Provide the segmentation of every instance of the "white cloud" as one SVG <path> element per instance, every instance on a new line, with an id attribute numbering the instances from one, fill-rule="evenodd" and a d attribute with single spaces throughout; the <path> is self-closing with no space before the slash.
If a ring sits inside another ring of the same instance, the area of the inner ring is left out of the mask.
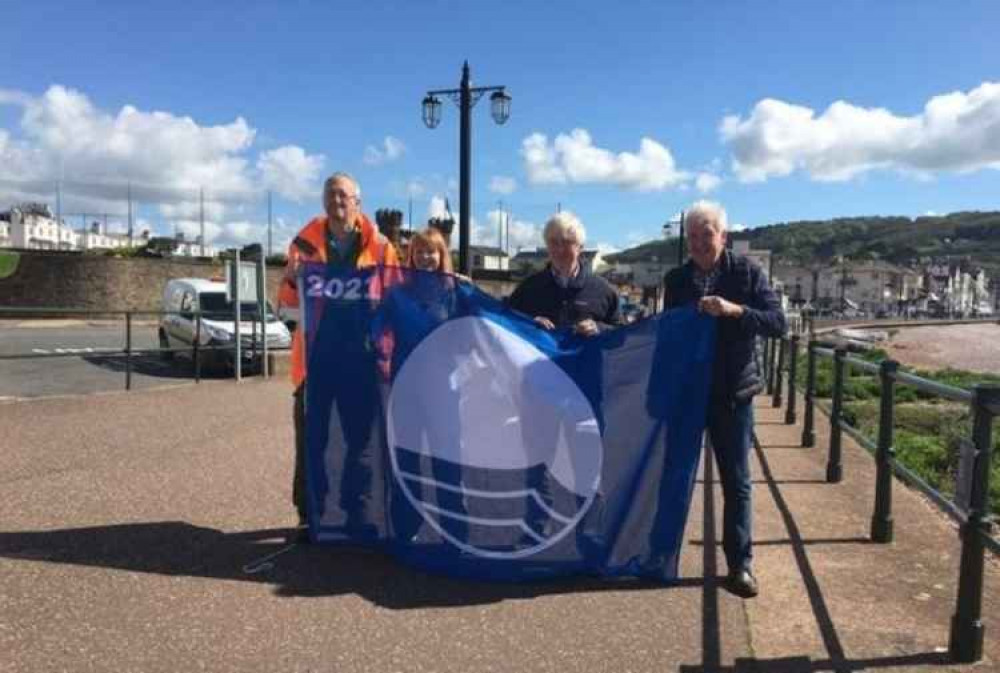
<path id="1" fill-rule="evenodd" d="M 596 249 L 602 256 L 618 252 L 620 251 L 620 248 L 613 244 L 605 242 L 598 242 L 595 247 Z"/>
<path id="2" fill-rule="evenodd" d="M 508 195 L 517 190 L 517 182 L 514 178 L 506 176 L 493 176 L 490 182 L 489 188 L 492 192 L 500 194 Z"/>
<path id="3" fill-rule="evenodd" d="M 129 193 L 135 208 L 155 208 L 171 229 L 174 223 L 185 233 L 197 233 L 201 210 L 200 189 L 204 186 L 206 238 L 229 235 L 235 243 L 249 235 L 240 223 L 248 208 L 259 207 L 265 189 L 273 189 L 279 196 L 296 199 L 319 192 L 318 180 L 325 159 L 320 155 L 311 155 L 298 146 L 288 145 L 253 156 L 256 131 L 241 117 L 222 125 L 202 125 L 189 117 L 162 111 L 142 111 L 129 104 L 114 112 L 98 108 L 80 91 L 54 84 L 38 97 L 20 91 L 0 90 L 0 104 L 21 108 L 18 126 L 0 130 L 0 204 L 29 199 L 54 203 L 57 183 L 60 187 L 63 212 L 126 213 Z"/>
<path id="4" fill-rule="evenodd" d="M 712 191 L 718 187 L 722 182 L 722 178 L 717 175 L 712 173 L 703 172 L 698 174 L 695 180 L 695 186 L 698 191 L 704 194 Z"/>
<path id="5" fill-rule="evenodd" d="M 379 165 L 397 160 L 404 154 L 406 149 L 404 144 L 398 139 L 392 136 L 386 136 L 383 141 L 381 147 L 377 147 L 373 145 L 368 145 L 365 150 L 363 160 L 365 164 L 373 166 Z"/>
<path id="6" fill-rule="evenodd" d="M 480 224 L 474 220 L 472 241 L 480 245 L 497 246 L 500 239 L 500 222 L 504 222 L 503 231 L 503 239 L 505 246 L 509 238 L 510 255 L 516 254 L 518 250 L 525 249 L 533 250 L 538 247 L 543 245 L 542 232 L 542 227 L 534 222 L 516 219 L 516 216 L 510 218 L 508 227 L 507 212 L 494 209 L 487 212 L 485 224 Z"/>
<path id="7" fill-rule="evenodd" d="M 740 180 L 748 182 L 760 181 L 802 170 L 818 181 L 842 181 L 874 169 L 888 169 L 924 177 L 938 171 L 969 172 L 985 168 L 1000 169 L 1000 83 L 986 82 L 968 92 L 954 92 L 930 98 L 921 113 L 913 116 L 899 116 L 884 108 L 865 108 L 837 100 L 819 116 L 810 108 L 773 99 L 760 100 L 746 119 L 736 115 L 724 117 L 719 128 L 720 135 L 732 152 L 732 166 Z"/>
<path id="8" fill-rule="evenodd" d="M 320 189 L 318 185 L 325 160 L 324 155 L 309 155 L 299 146 L 287 145 L 262 153 L 257 162 L 257 168 L 260 174 L 262 185 L 296 201 L 316 196 Z"/>
<path id="9" fill-rule="evenodd" d="M 523 140 L 521 151 L 529 181 L 534 184 L 565 183 L 601 183 L 645 191 L 661 190 L 682 185 L 691 178 L 688 173 L 677 169 L 672 154 L 667 147 L 648 137 L 641 138 L 638 153 L 622 152 L 617 153 L 595 146 L 586 129 L 576 128 L 568 134 L 559 134 L 551 144 L 543 133 L 534 133 Z"/>
<path id="10" fill-rule="evenodd" d="M 442 218 L 447 218 L 449 214 L 446 209 L 446 198 L 440 195 L 436 194 L 430 198 L 428 206 L 427 219 Z M 456 218 L 456 226 L 458 216 L 453 210 L 450 214 L 452 217 Z"/>

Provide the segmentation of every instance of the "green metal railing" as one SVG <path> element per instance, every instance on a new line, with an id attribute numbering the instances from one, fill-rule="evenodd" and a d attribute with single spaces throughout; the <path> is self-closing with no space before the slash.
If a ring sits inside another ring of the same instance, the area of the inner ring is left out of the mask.
<path id="1" fill-rule="evenodd" d="M 125 390 L 132 390 L 133 362 L 138 357 L 154 355 L 161 356 L 179 354 L 190 354 L 193 364 L 195 383 L 201 382 L 204 359 L 216 353 L 235 354 L 236 348 L 235 340 L 240 338 L 238 329 L 234 329 L 234 340 L 232 344 L 201 345 L 202 323 L 204 319 L 235 322 L 232 312 L 219 312 L 146 310 L 0 307 L 0 319 L 10 315 L 22 318 L 26 316 L 87 318 L 107 318 L 111 316 L 124 316 L 124 347 L 119 350 L 100 351 L 86 354 L 112 358 L 124 358 Z M 194 342 L 188 347 L 133 348 L 134 317 L 153 317 L 160 318 L 171 315 L 184 316 L 195 321 Z M 263 343 L 266 339 L 266 330 L 262 324 L 258 340 L 258 321 L 254 319 L 249 348 L 251 360 L 256 360 L 258 354 L 270 353 L 289 349 L 269 345 L 264 347 Z M 83 355 L 77 349 L 67 352 L 45 353 L 21 353 L 0 355 L 0 361 L 13 360 L 77 357 Z M 270 376 L 266 362 L 262 362 L 262 372 L 265 377 Z"/>
<path id="2" fill-rule="evenodd" d="M 989 507 L 989 485 L 994 422 L 1000 415 L 1000 384 L 979 384 L 968 390 L 939 383 L 900 370 L 898 361 L 886 359 L 877 364 L 848 355 L 845 347 L 827 347 L 815 338 L 809 338 L 806 347 L 804 411 L 801 445 L 806 448 L 815 446 L 815 408 L 828 414 L 830 427 L 826 474 L 827 483 L 837 483 L 843 479 L 842 434 L 846 434 L 874 455 L 876 466 L 875 499 L 869 537 L 875 542 L 886 543 L 893 541 L 892 491 L 893 475 L 926 495 L 944 512 L 958 522 L 962 547 L 956 608 L 951 624 L 949 654 L 957 662 L 966 663 L 981 660 L 983 652 L 983 625 L 981 619 L 985 550 L 1000 554 L 1000 541 L 991 536 L 992 525 Z M 899 385 L 910 386 L 926 394 L 969 405 L 972 418 L 971 437 L 961 442 L 955 502 L 934 488 L 895 457 L 894 441 L 895 421 L 895 388 Z M 785 424 L 796 423 L 797 371 L 800 335 L 785 338 L 764 340 L 758 353 L 774 408 L 782 405 L 783 374 L 788 373 Z M 877 438 L 874 442 L 844 420 L 843 408 L 845 381 L 849 368 L 873 375 L 879 380 L 880 396 Z M 833 359 L 833 388 L 829 407 L 816 400 L 817 365 L 820 358 Z"/>

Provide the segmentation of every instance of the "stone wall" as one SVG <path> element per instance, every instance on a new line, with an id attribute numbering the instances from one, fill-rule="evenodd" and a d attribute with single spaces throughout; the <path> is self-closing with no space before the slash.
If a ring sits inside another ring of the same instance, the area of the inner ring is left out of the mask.
<path id="1" fill-rule="evenodd" d="M 14 273 L 0 280 L 0 308 L 24 308 L 75 309 L 109 311 L 138 310 L 160 311 L 163 289 L 169 279 L 187 277 L 207 278 L 224 277 L 223 262 L 180 259 L 136 258 L 118 258 L 72 252 L 19 250 L 20 260 Z M 272 303 L 276 304 L 276 293 L 282 270 L 281 266 L 268 266 L 268 296 Z M 38 314 L 27 312 L 18 317 Z"/>
<path id="2" fill-rule="evenodd" d="M 66 251 L 47 251 L 21 250 L 16 270 L 10 276 L 0 279 L 0 308 L 4 309 L 0 317 L 25 317 L 56 314 L 39 314 L 36 309 L 77 309 L 89 311 L 161 311 L 162 292 L 169 279 L 189 277 L 201 278 L 224 277 L 222 261 L 146 258 L 120 258 Z M 483 278 L 478 273 L 475 282 L 484 291 L 498 297 L 508 296 L 516 285 L 507 275 Z M 267 275 L 269 300 L 276 306 L 276 294 L 283 267 L 269 264 Z M 10 313 L 11 308 L 34 309 L 23 313 Z"/>

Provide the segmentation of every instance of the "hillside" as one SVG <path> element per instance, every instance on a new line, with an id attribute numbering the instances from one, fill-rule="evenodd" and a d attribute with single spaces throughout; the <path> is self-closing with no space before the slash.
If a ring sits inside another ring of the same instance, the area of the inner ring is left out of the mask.
<path id="1" fill-rule="evenodd" d="M 970 260 L 973 264 L 985 267 L 990 277 L 1000 276 L 1000 212 L 960 212 L 942 216 L 912 218 L 902 217 L 864 217 L 778 223 L 731 234 L 735 240 L 749 240 L 752 248 L 771 249 L 777 260 L 796 263 L 812 263 L 830 261 L 840 256 L 853 260 L 878 259 L 911 266 L 929 260 Z M 650 259 L 653 255 L 660 259 L 677 259 L 676 240 L 652 242 L 609 256 L 608 260 L 625 263 Z"/>

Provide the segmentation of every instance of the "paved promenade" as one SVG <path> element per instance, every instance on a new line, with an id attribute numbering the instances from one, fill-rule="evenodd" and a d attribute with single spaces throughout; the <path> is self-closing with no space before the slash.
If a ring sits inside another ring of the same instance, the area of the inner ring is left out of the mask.
<path id="1" fill-rule="evenodd" d="M 707 671 L 747 672 L 1000 670 L 1000 571 L 993 560 L 986 565 L 986 660 L 975 666 L 949 666 L 945 652 L 955 600 L 959 544 L 954 526 L 916 494 L 895 484 L 896 541 L 891 546 L 868 543 L 875 469 L 869 456 L 845 438 L 844 483 L 825 484 L 825 417 L 820 415 L 816 449 L 799 449 L 800 427 L 785 426 L 768 398 L 758 400 L 759 451 L 754 454 L 756 565 L 763 593 L 744 602 L 722 590 L 721 497 L 710 465 L 703 466 L 685 538 L 681 583 L 677 586 L 581 579 L 516 586 L 458 581 L 416 572 L 377 552 L 296 546 L 275 557 L 272 567 L 252 568 L 254 560 L 288 548 L 283 538 L 294 521 L 287 495 L 292 461 L 289 387 L 283 382 L 208 382 L 195 386 L 0 404 L 0 672 L 97 671 L 456 671 Z"/>

